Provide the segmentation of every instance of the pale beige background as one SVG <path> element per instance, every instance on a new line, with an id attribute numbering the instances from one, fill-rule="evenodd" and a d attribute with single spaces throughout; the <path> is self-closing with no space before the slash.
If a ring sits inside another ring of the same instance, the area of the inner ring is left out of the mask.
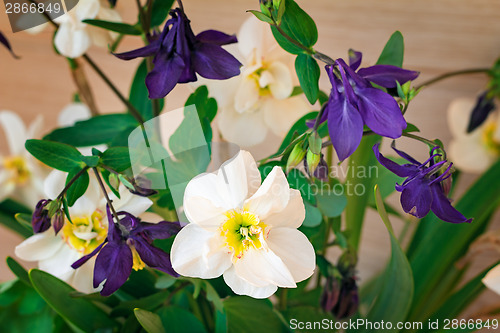
<path id="1" fill-rule="evenodd" d="M 404 34 L 406 45 L 405 68 L 421 71 L 420 82 L 444 72 L 474 67 L 489 67 L 500 54 L 500 0 L 423 0 L 419 1 L 403 0 L 384 0 L 374 1 L 352 0 L 299 0 L 300 5 L 317 21 L 319 32 L 317 49 L 334 57 L 345 57 L 348 49 L 353 48 L 364 52 L 364 66 L 375 62 L 387 39 L 397 29 Z M 54 127 L 58 112 L 68 103 L 75 88 L 67 68 L 66 60 L 55 55 L 50 42 L 53 32 L 52 27 L 39 35 L 33 36 L 23 33 L 11 34 L 6 14 L 0 12 L 0 29 L 11 41 L 16 52 L 22 56 L 22 60 L 13 60 L 4 49 L 0 49 L 0 108 L 16 111 L 28 122 L 41 113 L 44 117 L 47 131 Z M 428 90 L 424 90 L 412 105 L 407 115 L 407 119 L 418 126 L 424 136 L 441 138 L 445 144 L 449 142 L 450 136 L 446 120 L 446 109 L 452 99 L 465 96 L 473 97 L 484 88 L 486 81 L 485 76 L 480 74 L 446 80 Z M 234 34 L 248 15 L 245 10 L 258 8 L 258 0 L 185 0 L 184 5 L 195 32 L 211 28 Z M 362 281 L 383 267 L 387 258 L 388 244 L 386 232 L 375 214 L 369 214 L 366 223 L 369 231 L 363 234 L 364 239 L 360 261 L 360 275 Z M 124 62 L 97 48 L 89 52 L 122 91 L 127 94 L 137 61 Z M 119 101 L 91 70 L 87 69 L 100 110 L 104 112 L 115 112 L 124 109 Z M 0 227 L 0 258 L 12 255 L 14 246 L 22 239 Z M 181 106 L 190 90 L 188 86 L 181 86 L 168 96 L 167 110 Z M 126 22 L 134 23 L 136 14 L 133 0 L 118 0 L 118 8 Z M 486 304 L 500 303 L 500 297 L 487 292 L 476 307 Z M 126 38 L 119 50 L 128 50 L 140 44 L 139 38 Z M 0 264 L 0 281 L 12 277 L 2 260 Z M 474 266 L 479 270 L 496 257 L 489 254 Z M 426 152 L 421 146 L 411 145 L 417 150 L 416 157 L 424 159 Z M 325 90 L 329 87 L 323 75 L 321 82 Z M 267 144 L 252 151 L 270 149 Z M 464 183 L 470 183 L 475 176 L 468 176 Z M 2 137 L 0 150 L 5 151 L 5 144 Z"/>

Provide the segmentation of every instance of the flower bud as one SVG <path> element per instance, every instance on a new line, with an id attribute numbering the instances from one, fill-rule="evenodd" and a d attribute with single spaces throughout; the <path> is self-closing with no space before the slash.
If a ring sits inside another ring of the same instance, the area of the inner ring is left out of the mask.
<path id="1" fill-rule="evenodd" d="M 346 277 L 342 279 L 340 291 L 337 304 L 333 310 L 333 313 L 337 319 L 344 319 L 353 316 L 357 312 L 359 305 L 359 298 L 357 285 L 355 279 L 352 277 Z"/>
<path id="2" fill-rule="evenodd" d="M 306 152 L 304 148 L 302 146 L 302 142 L 301 142 L 296 145 L 295 146 L 289 156 L 286 167 L 286 172 L 288 173 L 304 159 Z"/>
<path id="3" fill-rule="evenodd" d="M 325 181 L 328 180 L 329 174 L 329 168 L 327 163 L 323 157 L 323 155 L 322 154 L 319 164 L 313 174 L 313 176 L 317 178 L 318 179 Z"/>
<path id="4" fill-rule="evenodd" d="M 325 288 L 321 297 L 320 303 L 322 308 L 325 312 L 331 312 L 337 304 L 339 299 L 340 291 L 340 284 L 337 278 L 333 277 L 334 276 L 329 276 L 326 283 Z"/>
<path id="5" fill-rule="evenodd" d="M 41 199 L 37 204 L 33 213 L 31 222 L 34 233 L 40 233 L 45 231 L 50 228 L 51 224 L 51 220 L 49 216 L 49 213 L 46 207 L 52 200 Z"/>
<path id="6" fill-rule="evenodd" d="M 58 210 L 60 211 L 57 211 L 52 220 L 52 225 L 54 229 L 56 235 L 57 235 L 64 225 L 64 213 L 62 210 Z"/>
<path id="7" fill-rule="evenodd" d="M 310 149 L 309 149 L 307 153 L 307 157 L 306 160 L 308 168 L 308 170 L 310 174 L 314 174 L 314 173 L 320 162 L 321 158 L 322 157 L 318 154 L 313 153 Z"/>

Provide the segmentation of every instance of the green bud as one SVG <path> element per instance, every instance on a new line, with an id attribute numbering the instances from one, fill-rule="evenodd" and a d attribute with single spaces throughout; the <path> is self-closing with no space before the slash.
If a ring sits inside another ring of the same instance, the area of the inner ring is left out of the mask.
<path id="1" fill-rule="evenodd" d="M 311 175 L 313 174 L 320 162 L 321 158 L 320 154 L 314 154 L 310 148 L 307 153 L 307 158 L 306 158 L 308 170 Z"/>
<path id="2" fill-rule="evenodd" d="M 287 173 L 300 163 L 304 158 L 306 153 L 305 149 L 302 147 L 303 143 L 299 142 L 300 143 L 296 144 L 289 156 L 286 167 L 286 171 Z"/>
<path id="3" fill-rule="evenodd" d="M 260 6 L 262 13 L 269 17 L 272 17 L 271 12 L 272 7 L 273 9 L 273 1 L 271 0 L 260 0 Z"/>
<path id="4" fill-rule="evenodd" d="M 59 210 L 60 205 L 60 201 L 58 200 L 53 200 L 55 201 L 51 201 L 45 208 L 48 212 L 48 217 L 51 218 L 53 217 L 55 213 Z"/>
<path id="5" fill-rule="evenodd" d="M 315 154 L 321 154 L 322 142 L 321 138 L 316 131 L 309 136 L 308 142 L 309 144 L 309 149 Z"/>

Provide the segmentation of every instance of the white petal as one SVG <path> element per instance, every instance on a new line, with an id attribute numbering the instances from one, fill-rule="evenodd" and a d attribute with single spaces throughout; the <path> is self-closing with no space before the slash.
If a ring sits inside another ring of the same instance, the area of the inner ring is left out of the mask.
<path id="1" fill-rule="evenodd" d="M 54 43 L 58 51 L 63 55 L 70 58 L 76 58 L 81 56 L 87 51 L 91 44 L 91 40 L 85 28 L 85 27 L 76 26 L 70 20 L 69 22 L 65 22 L 59 26 L 59 28 L 54 39 Z"/>
<path id="2" fill-rule="evenodd" d="M 267 134 L 268 130 L 267 126 L 264 121 L 264 114 L 259 110 L 252 112 L 246 112 L 242 114 L 237 113 L 233 108 L 226 108 L 221 110 L 218 116 L 218 127 L 223 137 L 228 141 L 236 144 L 242 147 L 248 147 L 256 145 L 263 142 Z"/>
<path id="3" fill-rule="evenodd" d="M 496 293 L 500 295 L 500 265 L 497 265 L 486 274 L 486 275 L 482 280 L 483 284 L 488 288 Z"/>
<path id="4" fill-rule="evenodd" d="M 188 224 L 176 235 L 171 251 L 171 256 L 172 266 L 176 272 L 183 276 L 196 277 L 206 279 L 215 278 L 219 276 L 231 266 L 231 256 L 224 247 L 220 238 L 216 233 L 209 232 L 195 224 Z"/>
<path id="5" fill-rule="evenodd" d="M 288 132 L 291 126 L 300 118 L 312 110 L 309 103 L 305 100 L 303 96 L 300 95 L 281 100 L 270 98 L 265 99 L 262 103 L 261 109 L 264 114 L 266 124 L 278 137 L 284 137 Z"/>
<path id="6" fill-rule="evenodd" d="M 289 228 L 272 228 L 270 231 L 267 239 L 267 243 L 270 249 L 283 261 L 295 280 L 295 282 L 300 282 L 310 277 L 314 271 L 316 263 L 314 248 L 306 236 L 301 232 L 295 229 Z"/>
<path id="7" fill-rule="evenodd" d="M 65 244 L 52 256 L 48 258 L 39 261 L 38 265 L 40 269 L 49 273 L 60 279 L 65 281 L 69 281 L 75 271 L 71 266 L 74 262 L 80 259 L 81 255 L 75 250 L 71 248 Z M 53 232 L 53 230 L 49 230 Z"/>
<path id="8" fill-rule="evenodd" d="M 15 252 L 16 256 L 23 260 L 30 261 L 36 261 L 45 259 L 49 258 L 55 254 L 65 244 L 60 236 L 55 236 L 54 231 L 51 227 L 49 229 L 42 233 L 35 234 L 24 241 L 15 248 Z"/>
<path id="9" fill-rule="evenodd" d="M 274 294 L 277 290 L 277 286 L 272 284 L 262 287 L 258 287 L 239 277 L 236 273 L 234 267 L 232 267 L 223 273 L 223 277 L 225 282 L 236 294 L 241 295 L 246 295 L 255 298 L 267 298 Z"/>
<path id="10" fill-rule="evenodd" d="M 80 103 L 71 103 L 64 108 L 58 115 L 58 125 L 66 127 L 73 126 L 76 122 L 89 119 L 91 116 L 90 110 L 86 104 Z"/>
<path id="11" fill-rule="evenodd" d="M 272 76 L 274 80 L 269 84 L 269 88 L 274 98 L 279 99 L 283 99 L 288 98 L 291 94 L 293 90 L 293 85 L 292 76 L 289 68 L 284 64 L 280 62 L 276 61 L 269 66 L 267 70 Z"/>
<path id="12" fill-rule="evenodd" d="M 256 50 L 260 53 L 264 48 L 265 35 L 270 33 L 269 27 L 264 23 L 260 21 L 252 15 L 242 24 L 237 36 L 238 38 L 238 45 L 241 53 L 247 58 L 251 56 Z"/>
<path id="13" fill-rule="evenodd" d="M 223 214 L 229 209 L 224 209 L 220 207 L 215 206 L 212 201 L 201 197 L 189 197 L 185 198 L 183 203 L 184 211 L 189 222 L 196 224 L 208 230 L 214 231 L 228 218 Z"/>
<path id="14" fill-rule="evenodd" d="M 137 216 L 145 212 L 154 203 L 146 197 L 135 195 L 123 187 L 120 187 L 120 200 L 112 193 L 109 194 L 117 211 L 124 211 L 129 213 L 135 216 Z M 105 206 L 105 200 L 100 202 Z"/>
<path id="15" fill-rule="evenodd" d="M 459 139 L 455 140 L 450 143 L 448 150 L 450 161 L 454 163 L 456 167 L 464 171 L 474 173 L 480 173 L 486 170 L 497 158 L 492 152 L 487 149 L 481 141 L 481 137 L 463 136 Z"/>
<path id="16" fill-rule="evenodd" d="M 281 168 L 276 165 L 263 182 L 262 185 L 254 195 L 245 201 L 244 208 L 257 215 L 263 220 L 269 215 L 273 213 L 282 211 L 287 205 L 290 199 L 290 188 L 287 180 Z"/>
<path id="17" fill-rule="evenodd" d="M 234 100 L 237 88 L 239 86 L 242 76 L 240 75 L 224 80 L 214 80 L 206 79 L 198 75 L 198 80 L 190 85 L 198 87 L 205 84 L 208 88 L 210 96 L 215 98 L 217 100 L 217 104 L 220 109 L 224 108 L 230 105 L 233 106 L 234 104 Z"/>
<path id="18" fill-rule="evenodd" d="M 96 18 L 97 15 L 101 6 L 99 2 L 99 0 L 80 0 L 77 5 L 75 9 L 75 12 L 76 16 L 79 21 L 83 21 L 85 19 L 92 19 Z"/>
<path id="19" fill-rule="evenodd" d="M 472 111 L 476 103 L 476 100 L 469 98 L 459 98 L 452 101 L 449 105 L 447 115 L 448 121 L 448 125 L 453 137 L 458 138 L 462 137 L 467 135 L 466 131 Z"/>
<path id="20" fill-rule="evenodd" d="M 302 197 L 301 196 L 300 191 L 294 189 L 290 189 L 290 198 L 285 208 L 279 212 L 275 212 L 267 216 L 263 221 L 267 225 L 274 228 L 278 227 L 282 227 L 297 228 L 301 226 L 304 220 L 305 216 L 305 209 Z"/>
<path id="21" fill-rule="evenodd" d="M 9 111 L 2 111 L 0 114 L 0 124 L 3 128 L 9 147 L 11 155 L 17 155 L 21 154 L 24 150 L 24 144 L 27 139 L 27 133 L 26 128 L 22 120 L 16 113 Z"/>
<path id="22" fill-rule="evenodd" d="M 47 198 L 51 199 L 55 199 L 60 193 L 64 187 L 65 186 L 66 174 L 61 171 L 57 170 L 53 170 L 47 177 L 44 182 L 44 187 Z"/>
<path id="23" fill-rule="evenodd" d="M 43 128 L 44 123 L 43 118 L 43 116 L 39 114 L 35 118 L 30 125 L 27 131 L 27 139 L 37 138 L 41 137 L 41 135 Z"/>
<path id="24" fill-rule="evenodd" d="M 95 258 L 96 257 L 92 258 L 79 268 L 74 271 L 73 278 L 68 283 L 72 286 L 77 290 L 84 293 L 91 293 L 100 291 L 103 287 L 101 286 L 97 288 L 93 288 L 93 275 L 95 262 Z"/>
<path id="25" fill-rule="evenodd" d="M 267 286 L 271 284 L 283 287 L 295 288 L 296 286 L 294 279 L 290 272 L 284 263 L 272 250 L 264 248 L 259 249 L 250 249 L 243 254 L 242 258 L 237 260 L 234 264 L 235 271 L 238 276 L 256 286 L 263 287 Z"/>
<path id="26" fill-rule="evenodd" d="M 260 98 L 260 90 L 258 82 L 251 76 L 243 76 L 240 82 L 235 95 L 234 103 L 234 107 L 237 113 L 242 113 L 252 111 L 258 107 L 258 103 Z"/>

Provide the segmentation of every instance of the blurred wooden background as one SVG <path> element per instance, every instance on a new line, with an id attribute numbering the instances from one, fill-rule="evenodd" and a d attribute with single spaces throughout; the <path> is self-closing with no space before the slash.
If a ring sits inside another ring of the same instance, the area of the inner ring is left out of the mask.
<path id="1" fill-rule="evenodd" d="M 375 62 L 389 36 L 396 30 L 400 30 L 405 38 L 405 68 L 421 71 L 420 82 L 445 72 L 462 69 L 490 66 L 500 54 L 500 1 L 492 0 L 382 0 L 374 1 L 352 0 L 298 0 L 299 4 L 315 19 L 319 32 L 319 41 L 315 47 L 333 58 L 346 57 L 349 47 L 361 51 L 364 57 L 363 65 L 369 65 Z M 53 28 L 48 28 L 39 35 L 30 35 L 23 32 L 12 34 L 7 17 L 1 5 L 0 30 L 9 38 L 16 53 L 21 56 L 21 60 L 14 60 L 4 49 L 0 47 L 0 110 L 11 110 L 20 114 L 27 123 L 40 113 L 44 116 L 46 130 L 55 127 L 58 112 L 70 101 L 75 88 L 65 59 L 54 54 L 50 41 L 53 35 Z M 412 104 L 406 118 L 418 126 L 425 137 L 440 137 L 446 145 L 451 140 L 445 116 L 448 105 L 456 97 L 474 97 L 485 87 L 486 79 L 484 75 L 477 74 L 446 80 L 428 90 L 424 90 Z M 184 0 L 184 6 L 193 26 L 195 33 L 209 28 L 218 29 L 228 33 L 235 33 L 248 15 L 245 10 L 258 8 L 258 0 Z M 366 221 L 367 231 L 363 236 L 363 245 L 360 260 L 360 276 L 362 281 L 384 267 L 388 253 L 388 241 L 385 229 L 376 214 L 368 214 Z M 89 53 L 125 95 L 128 91 L 138 61 L 125 62 L 115 58 L 102 49 L 92 48 Z M 121 103 L 95 74 L 90 69 L 86 69 L 99 109 L 103 112 L 115 112 L 123 110 Z M 0 226 L 0 258 L 13 254 L 13 249 L 22 239 Z M 182 105 L 190 91 L 190 87 L 185 85 L 177 88 L 169 95 L 166 110 L 171 110 Z M 118 0 L 117 8 L 126 23 L 136 23 L 135 1 Z M 478 270 L 498 258 L 498 254 L 486 254 L 473 265 Z M 488 303 L 500 303 L 500 297 L 489 292 L 484 294 L 475 309 Z M 126 37 L 119 50 L 128 50 L 140 45 L 139 38 Z M 0 281 L 12 277 L 2 259 L 0 263 Z M 422 147 L 403 141 L 403 145 L 410 145 L 417 150 L 416 157 L 425 158 L 426 151 Z M 463 181 L 462 190 L 475 179 L 473 175 L 467 175 Z M 6 144 L 0 132 L 0 152 L 5 152 Z M 328 90 L 327 78 L 322 75 L 322 88 Z M 499 228 L 498 214 L 494 224 Z M 392 200 L 398 201 L 397 194 Z"/>

